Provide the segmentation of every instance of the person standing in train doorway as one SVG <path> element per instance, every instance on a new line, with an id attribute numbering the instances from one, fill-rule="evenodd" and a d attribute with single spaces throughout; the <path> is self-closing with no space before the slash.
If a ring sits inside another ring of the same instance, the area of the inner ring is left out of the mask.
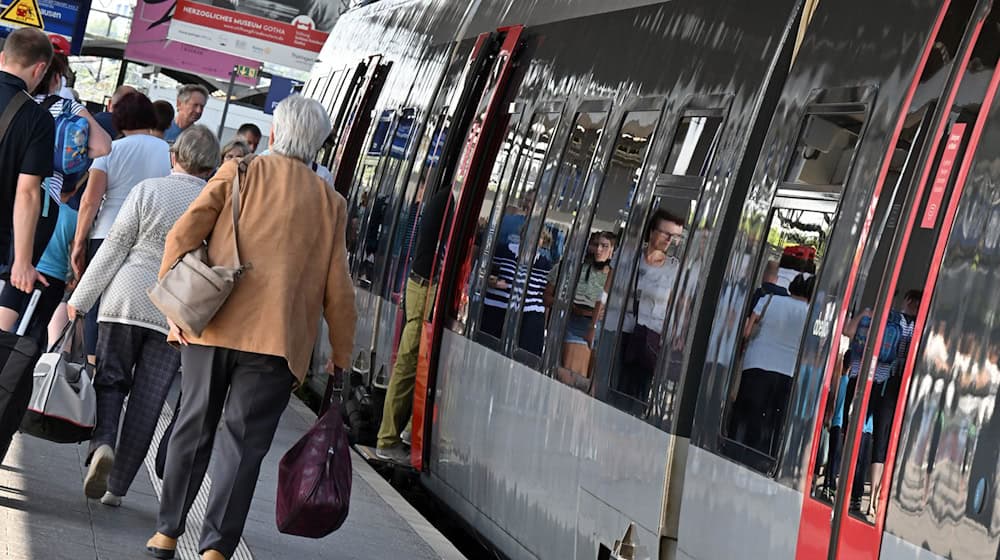
<path id="1" fill-rule="evenodd" d="M 432 272 L 436 260 L 444 251 L 438 252 L 438 238 L 442 230 L 447 230 L 451 218 L 453 198 L 449 189 L 445 188 L 432 195 L 425 204 L 418 221 L 418 232 L 413 250 L 412 266 L 406 285 L 404 300 L 405 320 L 393 369 L 384 403 L 382 420 L 378 434 L 376 454 L 381 459 L 404 465 L 410 465 L 409 453 L 401 436 L 401 431 L 411 420 L 413 396 L 423 321 L 429 305 L 433 305 L 432 298 L 428 296 Z"/>

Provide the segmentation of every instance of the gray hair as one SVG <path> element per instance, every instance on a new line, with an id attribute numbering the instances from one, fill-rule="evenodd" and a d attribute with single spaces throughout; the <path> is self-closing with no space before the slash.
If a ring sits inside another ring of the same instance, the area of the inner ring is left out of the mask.
<path id="1" fill-rule="evenodd" d="M 175 156 L 177 164 L 190 174 L 199 175 L 210 173 L 219 165 L 220 157 L 220 151 L 219 144 L 214 134 L 206 126 L 194 124 L 190 126 L 181 133 L 170 149 Z"/>
<path id="2" fill-rule="evenodd" d="M 178 92 L 177 99 L 178 104 L 186 103 L 194 93 L 199 93 L 203 95 L 207 101 L 209 97 L 209 92 L 207 88 L 198 84 L 188 84 L 181 87 Z"/>
<path id="3" fill-rule="evenodd" d="M 240 148 L 243 152 L 243 156 L 249 155 L 251 152 L 249 144 L 245 141 L 238 137 L 236 137 L 225 144 L 222 149 L 220 157 L 224 157 L 230 151 L 235 148 Z"/>
<path id="4" fill-rule="evenodd" d="M 319 102 L 299 95 L 293 95 L 280 102 L 275 109 L 272 122 L 273 138 L 270 148 L 272 152 L 301 160 L 310 164 L 329 135 L 332 127 L 326 111 Z"/>

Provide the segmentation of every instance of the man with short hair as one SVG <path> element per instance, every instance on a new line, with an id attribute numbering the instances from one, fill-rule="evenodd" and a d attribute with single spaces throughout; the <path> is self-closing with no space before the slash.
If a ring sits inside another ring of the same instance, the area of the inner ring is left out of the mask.
<path id="1" fill-rule="evenodd" d="M 112 140 L 116 139 L 120 136 L 120 132 L 114 127 L 112 120 L 112 112 L 119 101 L 126 95 L 138 91 L 130 85 L 123 85 L 116 89 L 112 96 L 107 110 L 94 115 L 95 119 L 101 126 L 111 136 Z"/>
<path id="2" fill-rule="evenodd" d="M 9 35 L 0 54 L 0 121 L 10 120 L 4 138 L 0 142 L 0 260 L 10 265 L 11 237 L 13 233 L 13 263 L 10 270 L 10 284 L 22 291 L 31 293 L 36 281 L 48 284 L 34 268 L 35 229 L 41 212 L 42 180 L 53 173 L 53 147 L 55 143 L 55 123 L 48 111 L 33 101 L 26 92 L 35 90 L 41 82 L 53 55 L 53 47 L 48 37 L 36 28 L 20 28 Z M 31 373 L 18 382 L 13 392 L 0 391 L 0 460 L 1 462 L 19 425 L 31 395 Z M 3 116 L 14 103 L 20 104 L 15 113 Z"/>
<path id="3" fill-rule="evenodd" d="M 179 91 L 176 102 L 176 112 L 174 121 L 165 133 L 164 140 L 171 144 L 175 141 L 182 131 L 198 121 L 202 115 L 208 100 L 209 92 L 204 86 L 193 84 L 184 85 Z"/>
<path id="4" fill-rule="evenodd" d="M 257 149 L 262 138 L 262 133 L 258 126 L 251 123 L 245 123 L 238 128 L 236 136 L 243 139 L 249 145 L 251 153 L 256 153 Z"/>

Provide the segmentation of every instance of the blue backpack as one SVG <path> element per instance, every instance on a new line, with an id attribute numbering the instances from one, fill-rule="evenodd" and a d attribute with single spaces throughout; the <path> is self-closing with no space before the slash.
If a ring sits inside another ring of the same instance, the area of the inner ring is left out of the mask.
<path id="1" fill-rule="evenodd" d="M 47 110 L 57 103 L 62 101 L 62 112 L 55 119 L 54 169 L 63 175 L 77 174 L 87 170 L 91 164 L 91 160 L 88 156 L 89 132 L 89 123 L 84 117 L 72 114 L 72 102 L 56 96 L 50 96 L 41 104 Z"/>
<path id="2" fill-rule="evenodd" d="M 900 324 L 901 314 L 896 311 L 890 311 L 889 317 L 883 333 L 882 342 L 878 356 L 878 362 L 884 364 L 892 364 L 896 361 L 901 340 L 903 336 L 902 327 Z"/>

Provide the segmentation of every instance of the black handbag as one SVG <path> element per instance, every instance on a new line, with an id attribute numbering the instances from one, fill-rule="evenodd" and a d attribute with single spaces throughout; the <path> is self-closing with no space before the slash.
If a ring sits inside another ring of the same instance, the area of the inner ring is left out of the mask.
<path id="1" fill-rule="evenodd" d="M 658 358 L 661 348 L 661 334 L 651 329 L 638 323 L 639 312 L 639 298 L 637 289 L 633 289 L 633 314 L 636 319 L 636 324 L 633 331 L 625 337 L 623 359 L 626 366 L 648 371 L 653 371 L 656 367 Z"/>

